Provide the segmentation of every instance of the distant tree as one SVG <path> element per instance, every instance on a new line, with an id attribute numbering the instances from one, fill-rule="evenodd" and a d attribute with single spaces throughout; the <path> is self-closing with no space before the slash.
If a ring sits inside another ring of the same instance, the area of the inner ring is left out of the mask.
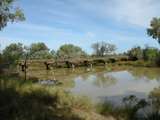
<path id="1" fill-rule="evenodd" d="M 151 27 L 147 29 L 147 34 L 153 38 L 153 39 L 157 39 L 160 44 L 160 18 L 153 18 L 151 21 L 150 26 Z"/>
<path id="2" fill-rule="evenodd" d="M 94 54 L 97 56 L 101 56 L 102 57 L 108 54 L 109 54 L 113 53 L 116 49 L 116 46 L 112 44 L 107 43 L 103 41 L 101 42 L 99 42 L 92 44 L 92 47 L 94 51 Z"/>
<path id="3" fill-rule="evenodd" d="M 55 57 L 57 60 L 57 54 L 55 50 L 51 50 L 51 52 L 50 52 L 54 59 Z"/>
<path id="4" fill-rule="evenodd" d="M 143 59 L 143 48 L 142 50 L 140 46 L 136 46 L 138 47 L 135 47 L 128 51 L 127 53 L 130 59 L 137 60 Z"/>
<path id="5" fill-rule="evenodd" d="M 53 57 L 53 56 L 49 51 L 45 50 L 40 50 L 42 51 L 38 51 L 31 55 L 30 58 L 31 59 L 52 59 Z"/>
<path id="6" fill-rule="evenodd" d="M 143 51 L 144 60 L 153 61 L 155 61 L 160 54 L 160 51 L 156 48 L 150 47 L 146 47 Z"/>
<path id="7" fill-rule="evenodd" d="M 10 22 L 21 21 L 25 20 L 24 14 L 23 14 L 21 9 L 14 4 L 15 0 L 0 0 L 0 30 L 2 30 L 6 25 L 7 27 L 7 23 Z"/>
<path id="8" fill-rule="evenodd" d="M 15 0 L 0 0 L 0 30 L 1 30 L 5 27 L 6 27 L 8 22 L 13 22 L 26 20 L 25 19 L 24 15 L 21 9 L 14 4 Z M 5 48 L 7 49 L 4 50 L 4 54 L 3 56 L 1 52 L 0 55 L 1 55 L 0 62 L 2 66 L 2 60 L 4 64 L 5 63 L 7 62 L 14 63 L 15 61 L 16 56 L 17 58 L 19 57 L 18 53 L 14 53 L 18 55 L 12 55 L 13 53 L 14 52 L 8 49 L 15 49 L 13 48 L 9 48 L 15 46 L 13 45 L 12 45 Z M 9 51 L 13 52 L 11 53 L 7 52 Z M 1 68 L 2 70 L 2 67 Z"/>
<path id="9" fill-rule="evenodd" d="M 2 54 L 0 52 L 0 75 L 2 71 L 2 67 L 3 61 Z"/>
<path id="10" fill-rule="evenodd" d="M 29 49 L 29 54 L 31 59 L 49 59 L 53 58 L 52 54 L 50 53 L 49 48 L 44 44 L 46 43 L 38 42 L 40 43 L 35 43 L 31 44 L 30 48 Z"/>
<path id="11" fill-rule="evenodd" d="M 57 52 L 58 57 L 61 58 L 65 59 L 77 57 L 86 56 L 86 54 L 80 47 L 70 44 L 64 44 L 66 45 L 62 45 Z"/>
<path id="12" fill-rule="evenodd" d="M 49 48 L 44 44 L 46 43 L 38 42 L 40 43 L 35 43 L 31 44 L 30 49 L 30 53 L 33 54 L 40 51 L 49 51 Z"/>
<path id="13" fill-rule="evenodd" d="M 95 56 L 96 55 L 97 56 L 101 56 L 100 51 L 100 44 L 98 43 L 94 43 L 94 45 L 93 43 L 91 47 L 93 48 Z"/>
<path id="14" fill-rule="evenodd" d="M 24 49 L 22 44 L 20 43 L 19 43 L 15 44 L 17 43 L 13 43 L 11 44 L 4 49 L 3 52 L 3 58 L 7 64 L 8 63 L 13 64 L 18 60 L 22 58 L 23 58 L 24 53 Z"/>

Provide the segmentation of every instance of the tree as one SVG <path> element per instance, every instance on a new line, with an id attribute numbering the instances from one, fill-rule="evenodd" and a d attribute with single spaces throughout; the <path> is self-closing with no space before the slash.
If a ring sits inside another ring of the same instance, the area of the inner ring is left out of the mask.
<path id="1" fill-rule="evenodd" d="M 143 59 L 143 48 L 142 50 L 140 46 L 136 46 L 138 47 L 135 47 L 128 51 L 127 53 L 130 59 L 134 60 L 138 60 Z"/>
<path id="2" fill-rule="evenodd" d="M 70 44 L 64 44 L 66 45 L 62 45 L 57 52 L 58 57 L 64 59 L 72 58 L 77 57 L 85 56 L 86 54 L 80 47 Z"/>
<path id="3" fill-rule="evenodd" d="M 23 58 L 24 53 L 24 49 L 22 44 L 20 43 L 19 43 L 15 44 L 17 43 L 13 43 L 11 44 L 4 49 L 3 52 L 3 58 L 7 64 L 8 63 L 13 64 L 18 60 L 22 58 Z"/>
<path id="4" fill-rule="evenodd" d="M 21 9 L 18 7 L 14 5 L 15 0 L 0 0 L 0 30 L 2 30 L 6 25 L 7 27 L 7 23 L 10 22 L 21 21 L 25 20 L 24 14 L 23 14 Z"/>
<path id="5" fill-rule="evenodd" d="M 108 54 L 110 54 L 116 50 L 116 46 L 112 44 L 107 43 L 103 41 L 101 42 L 99 42 L 92 44 L 92 47 L 94 51 L 94 54 L 97 56 L 101 56 L 102 57 Z"/>
<path id="6" fill-rule="evenodd" d="M 53 57 L 53 58 L 57 59 L 57 52 L 55 50 L 51 50 L 51 52 L 50 52 Z"/>
<path id="7" fill-rule="evenodd" d="M 31 58 L 32 56 L 32 58 L 36 56 L 36 53 L 38 55 L 43 51 L 49 52 L 49 50 L 47 46 L 46 47 L 45 43 L 39 42 L 40 43 L 35 43 L 31 44 L 31 45 L 28 49 L 28 51 Z"/>
<path id="8" fill-rule="evenodd" d="M 33 59 L 52 59 L 53 57 L 53 56 L 49 51 L 45 50 L 40 50 L 42 51 L 38 51 L 31 55 L 30 58 Z"/>
<path id="9" fill-rule="evenodd" d="M 3 65 L 2 67 L 3 62 L 2 55 L 0 52 L 0 74 L 2 73 L 2 69 Z"/>
<path id="10" fill-rule="evenodd" d="M 95 55 L 100 56 L 100 44 L 98 43 L 94 43 L 91 47 L 93 48 L 94 52 Z"/>
<path id="11" fill-rule="evenodd" d="M 160 44 L 160 18 L 153 18 L 151 21 L 150 26 L 151 27 L 147 29 L 147 34 L 153 38 L 153 39 L 157 39 Z"/>
<path id="12" fill-rule="evenodd" d="M 38 42 L 40 43 L 35 43 L 31 44 L 30 49 L 30 54 L 33 54 L 40 51 L 49 51 L 49 48 L 44 44 L 46 43 Z"/>
<path id="13" fill-rule="evenodd" d="M 49 59 L 53 58 L 53 56 L 51 52 L 50 53 L 49 48 L 44 44 L 46 43 L 40 42 L 39 43 L 35 43 L 31 44 L 30 48 L 29 49 L 29 55 L 31 59 Z"/>
<path id="14" fill-rule="evenodd" d="M 150 47 L 146 47 L 143 51 L 144 60 L 153 61 L 154 61 L 158 58 L 156 57 L 160 55 L 160 54 L 159 50 L 155 48 Z"/>
<path id="15" fill-rule="evenodd" d="M 151 21 L 150 26 L 151 27 L 147 29 L 147 34 L 153 38 L 154 39 L 158 40 L 159 45 L 160 43 L 160 18 L 153 18 Z M 160 53 L 156 58 L 156 63 L 159 67 L 160 65 Z"/>

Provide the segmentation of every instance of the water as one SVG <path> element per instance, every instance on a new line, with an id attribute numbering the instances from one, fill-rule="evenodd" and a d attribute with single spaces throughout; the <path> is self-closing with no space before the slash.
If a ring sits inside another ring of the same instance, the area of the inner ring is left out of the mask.
<path id="1" fill-rule="evenodd" d="M 149 95 L 151 91 L 160 86 L 160 70 L 159 68 L 155 68 L 129 67 L 120 67 L 112 68 L 112 70 L 111 70 L 106 67 L 96 67 L 91 70 L 84 68 L 78 68 L 74 70 L 70 69 L 58 69 L 50 71 L 46 71 L 40 70 L 42 71 L 36 71 L 36 70 L 29 73 L 31 76 L 31 74 L 40 79 L 56 79 L 62 81 L 67 90 L 69 90 L 74 94 L 82 95 L 90 97 L 93 101 L 106 100 L 112 100 L 113 102 L 117 102 L 125 96 L 130 95 L 135 95 L 140 98 L 145 98 Z"/>

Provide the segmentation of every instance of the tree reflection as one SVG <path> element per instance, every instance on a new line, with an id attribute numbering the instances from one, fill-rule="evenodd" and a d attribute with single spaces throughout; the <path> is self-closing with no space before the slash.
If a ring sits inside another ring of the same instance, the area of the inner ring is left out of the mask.
<path id="1" fill-rule="evenodd" d="M 160 80 L 160 73 L 159 75 L 160 71 L 160 70 L 156 68 L 149 68 L 151 69 L 147 68 L 133 68 L 128 70 L 135 78 L 140 79 L 147 78 L 147 80 L 154 80 L 152 79 Z"/>
<path id="2" fill-rule="evenodd" d="M 105 73 L 107 72 L 98 72 L 100 73 L 85 74 L 80 76 L 83 80 L 92 82 L 95 86 L 100 87 L 106 87 L 116 84 L 116 79 L 111 75 Z"/>
<path id="3" fill-rule="evenodd" d="M 116 80 L 112 75 L 107 74 L 103 72 L 104 73 L 100 72 L 102 73 L 98 73 L 94 76 L 96 76 L 96 80 L 94 81 L 94 85 L 98 86 L 99 87 L 106 87 L 111 86 L 115 84 L 116 84 L 117 81 Z"/>

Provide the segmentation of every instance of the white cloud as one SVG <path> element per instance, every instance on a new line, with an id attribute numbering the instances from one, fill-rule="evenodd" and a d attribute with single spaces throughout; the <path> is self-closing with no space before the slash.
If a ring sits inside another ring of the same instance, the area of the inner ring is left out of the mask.
<path id="1" fill-rule="evenodd" d="M 36 7 L 32 12 L 29 11 L 30 18 L 25 22 L 11 25 L 8 25 L 6 29 L 0 33 L 1 38 L 0 39 L 0 43 L 3 47 L 14 41 L 23 42 L 26 40 L 26 44 L 42 40 L 52 47 L 52 46 L 56 47 L 63 43 L 67 42 L 71 42 L 83 46 L 88 50 L 91 43 L 100 40 L 113 40 L 111 41 L 119 46 L 117 47 L 124 49 L 125 47 L 128 48 L 132 45 L 138 43 L 142 44 L 146 41 L 146 43 L 152 43 L 145 40 L 147 38 L 142 34 L 136 34 L 139 32 L 145 32 L 139 27 L 147 27 L 151 19 L 155 16 L 160 17 L 160 0 L 76 0 L 67 0 L 64 2 L 58 2 L 61 0 L 47 0 L 42 2 L 46 4 L 36 4 L 30 5 Z M 135 25 L 135 29 L 128 29 L 128 25 Z M 116 23 L 115 27 L 114 25 L 109 26 L 110 22 L 112 24 Z M 103 23 L 106 20 L 107 25 Z M 41 9 L 41 7 L 46 8 L 47 9 Z M 45 17 L 40 16 L 45 14 Z M 156 41 L 152 44 L 155 45 Z M 125 29 L 123 29 L 123 24 L 124 26 Z M 101 20 L 102 18 L 102 22 L 100 24 Z M 119 23 L 120 27 L 117 25 Z M 137 31 L 137 29 L 141 29 Z M 34 16 L 35 18 L 31 17 Z"/>
<path id="2" fill-rule="evenodd" d="M 50 8 L 49 6 L 47 9 L 40 9 L 40 11 L 44 11 L 40 14 L 45 14 L 47 19 L 47 21 L 53 22 L 52 21 L 62 24 L 70 25 L 74 25 L 77 27 L 76 25 L 82 23 L 82 27 L 88 19 L 90 23 L 90 21 L 93 19 L 89 16 L 94 16 L 95 18 L 106 19 L 110 18 L 124 24 L 129 23 L 127 24 L 135 25 L 143 27 L 147 27 L 150 21 L 153 17 L 159 17 L 160 15 L 160 11 L 159 13 L 160 7 L 160 0 L 81 0 L 77 1 L 73 0 L 61 1 L 57 0 L 51 1 L 53 0 L 48 0 L 45 2 L 49 4 Z M 85 20 L 84 21 L 84 22 L 81 21 Z"/>
<path id="3" fill-rule="evenodd" d="M 125 21 L 131 24 L 133 24 L 141 26 L 146 27 L 151 19 L 156 16 L 160 16 L 159 10 L 160 8 L 160 2 L 156 0 L 114 0 L 115 2 L 116 3 L 112 6 L 108 6 L 110 7 L 106 9 L 106 13 L 118 20 L 121 21 Z"/>
<path id="4" fill-rule="evenodd" d="M 83 10 L 84 9 L 89 11 L 94 15 L 95 15 L 99 17 L 107 18 L 109 17 L 120 22 L 124 23 L 128 23 L 133 25 L 137 25 L 143 27 L 149 26 L 148 25 L 150 21 L 153 17 L 159 17 L 160 15 L 160 11 L 159 13 L 160 7 L 160 1 L 158 0 L 100 0 L 92 0 L 94 1 L 87 0 L 83 0 L 79 2 Z"/>
<path id="5" fill-rule="evenodd" d="M 44 32 L 42 33 L 46 32 L 50 32 L 55 33 L 53 32 L 60 33 L 64 33 L 62 32 L 66 31 L 66 29 L 62 29 L 50 26 L 46 25 L 41 25 L 29 23 L 20 23 L 22 24 L 17 24 L 12 27 L 14 27 L 25 30 L 37 32 Z"/>
<path id="6" fill-rule="evenodd" d="M 92 32 L 87 32 L 86 34 L 86 38 L 87 38 L 91 39 L 95 37 L 95 34 Z"/>

